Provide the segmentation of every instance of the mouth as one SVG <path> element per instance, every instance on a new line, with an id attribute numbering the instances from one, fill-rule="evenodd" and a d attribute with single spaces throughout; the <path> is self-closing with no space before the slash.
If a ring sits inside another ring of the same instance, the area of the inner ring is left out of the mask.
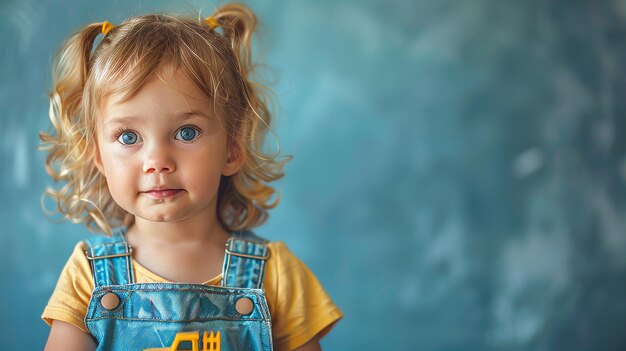
<path id="1" fill-rule="evenodd" d="M 181 189 L 153 189 L 148 191 L 142 192 L 142 193 L 150 196 L 156 198 L 160 199 L 165 198 L 172 197 L 179 193 L 179 192 L 184 191 Z"/>

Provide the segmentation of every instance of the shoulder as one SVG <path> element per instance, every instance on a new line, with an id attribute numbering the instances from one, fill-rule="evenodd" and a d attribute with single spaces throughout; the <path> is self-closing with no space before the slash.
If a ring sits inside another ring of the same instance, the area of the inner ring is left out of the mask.
<path id="1" fill-rule="evenodd" d="M 80 284 L 85 290 L 90 292 L 93 291 L 93 283 L 91 267 L 86 255 L 88 248 L 86 241 L 81 241 L 76 243 L 70 256 L 65 266 L 61 276 L 70 279 L 76 284 Z"/>
<path id="2" fill-rule="evenodd" d="M 281 241 L 275 242 L 268 242 L 267 244 L 270 254 L 268 261 L 268 268 L 271 267 L 277 269 L 282 269 L 295 268 L 300 265 L 304 266 L 304 264 L 288 247 L 286 243 Z"/>
<path id="3" fill-rule="evenodd" d="M 276 255 L 278 258 L 282 258 L 284 256 L 293 256 L 293 253 L 290 251 L 285 242 L 280 241 L 276 241 L 274 242 L 267 242 L 266 244 L 272 256 Z"/>
<path id="4" fill-rule="evenodd" d="M 87 243 L 83 240 L 75 244 L 72 252 L 64 268 L 64 271 L 69 271 L 70 275 L 91 276 L 91 269 L 86 254 L 88 247 Z"/>
<path id="5" fill-rule="evenodd" d="M 94 284 L 91 265 L 87 258 L 89 247 L 85 239 L 75 243 L 71 253 L 60 275 L 54 292 L 59 292 L 71 293 L 70 295 L 84 300 L 90 298 L 91 294 L 94 289 Z"/>
<path id="6" fill-rule="evenodd" d="M 271 242 L 267 243 L 270 254 L 267 264 L 265 282 L 264 286 L 267 290 L 276 289 L 275 293 L 279 295 L 284 294 L 289 287 L 304 287 L 312 285 L 320 285 L 316 277 L 303 261 L 298 258 L 288 247 L 286 243 L 280 241 L 278 242 Z M 268 290 L 268 295 L 271 293 Z"/>

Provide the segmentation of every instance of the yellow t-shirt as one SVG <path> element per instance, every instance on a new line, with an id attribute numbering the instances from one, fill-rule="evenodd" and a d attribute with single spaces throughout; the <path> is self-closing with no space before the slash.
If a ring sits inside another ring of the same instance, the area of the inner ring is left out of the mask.
<path id="1" fill-rule="evenodd" d="M 324 336 L 343 315 L 324 290 L 316 278 L 303 262 L 293 255 L 283 242 L 273 242 L 268 244 L 271 255 L 267 262 L 263 285 L 272 321 L 273 342 L 277 349 L 292 350 L 304 344 L 316 335 Z M 49 326 L 54 319 L 67 322 L 88 333 L 84 320 L 94 286 L 90 265 L 85 256 L 86 244 L 80 241 L 75 247 L 61 274 L 54 291 L 41 317 Z M 137 261 L 133 260 L 135 283 L 169 282 L 141 266 Z M 220 286 L 221 274 L 204 283 L 208 285 Z"/>

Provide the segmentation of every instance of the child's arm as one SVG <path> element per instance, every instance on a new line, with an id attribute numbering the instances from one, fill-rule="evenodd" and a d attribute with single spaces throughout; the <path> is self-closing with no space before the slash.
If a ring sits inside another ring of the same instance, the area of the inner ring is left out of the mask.
<path id="1" fill-rule="evenodd" d="M 58 320 L 54 320 L 52 324 L 50 333 L 44 351 L 75 351 L 96 350 L 96 344 L 93 338 L 88 334 L 71 324 Z"/>

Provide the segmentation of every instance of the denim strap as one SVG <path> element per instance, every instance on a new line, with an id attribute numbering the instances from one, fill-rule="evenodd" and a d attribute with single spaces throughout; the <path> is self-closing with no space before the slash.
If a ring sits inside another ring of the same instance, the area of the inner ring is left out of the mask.
<path id="1" fill-rule="evenodd" d="M 238 288 L 261 288 L 263 283 L 265 265 L 270 253 L 267 243 L 268 241 L 257 236 L 250 231 L 233 232 L 231 238 L 227 241 L 223 267 L 222 286 Z M 90 262 L 94 279 L 95 287 L 99 286 L 133 284 L 134 280 L 132 265 L 131 250 L 124 237 L 124 227 L 114 231 L 111 237 L 98 236 L 85 240 L 88 246 L 87 256 Z"/>
<path id="2" fill-rule="evenodd" d="M 269 257 L 270 253 L 267 243 L 268 241 L 259 237 L 248 231 L 234 232 L 227 242 L 223 269 L 222 286 L 226 287 L 259 289 L 262 287 L 266 262 Z"/>
<path id="3" fill-rule="evenodd" d="M 94 280 L 95 287 L 102 286 L 131 284 L 134 283 L 134 278 L 132 266 L 131 250 L 124 237 L 125 227 L 114 230 L 112 237 L 99 236 L 86 239 L 88 249 L 85 253 L 90 263 Z"/>

